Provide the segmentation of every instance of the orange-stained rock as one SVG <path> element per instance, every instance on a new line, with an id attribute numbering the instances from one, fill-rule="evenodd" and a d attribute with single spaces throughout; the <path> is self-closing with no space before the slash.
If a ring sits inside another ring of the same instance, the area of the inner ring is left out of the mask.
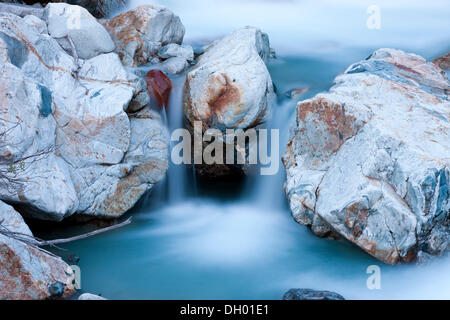
<path id="1" fill-rule="evenodd" d="M 64 298 L 68 297 L 74 293 L 75 289 L 72 282 L 74 279 L 73 269 L 60 258 L 42 251 L 37 248 L 26 243 L 0 234 L 0 300 L 41 300 L 51 298 Z M 12 232 L 20 233 L 26 237 L 32 237 L 33 235 L 21 216 L 10 206 L 0 201 L 0 227 L 3 231 L 8 230 Z M 57 295 L 56 295 L 49 290 L 51 286 L 56 286 L 61 287 Z"/>
<path id="2" fill-rule="evenodd" d="M 419 56 L 398 50 L 385 48 L 376 51 L 366 59 L 352 65 L 342 74 L 337 77 L 329 91 L 298 103 L 296 119 L 283 161 L 286 168 L 286 181 L 284 188 L 294 220 L 311 228 L 314 234 L 320 237 L 339 236 L 353 243 L 372 256 L 388 264 L 426 260 L 429 256 L 444 254 L 450 249 L 450 187 L 450 103 L 448 97 L 450 83 L 443 70 Z"/>
<path id="3" fill-rule="evenodd" d="M 445 55 L 441 57 L 434 59 L 432 62 L 440 67 L 441 69 L 446 70 L 450 70 L 450 52 Z"/>
<path id="4" fill-rule="evenodd" d="M 143 65 L 151 61 L 162 47 L 172 43 L 181 44 L 183 40 L 185 29 L 179 17 L 167 8 L 151 5 L 144 5 L 118 15 L 111 19 L 101 21 L 110 34 L 115 44 L 116 48 L 115 52 L 118 53 L 124 65 L 133 67 Z"/>
<path id="5" fill-rule="evenodd" d="M 149 94 L 155 98 L 159 106 L 162 107 L 164 106 L 167 107 L 169 97 L 172 86 L 171 80 L 165 75 L 162 71 L 154 69 L 155 70 L 151 70 L 146 74 L 145 79 L 147 83 L 148 89 Z"/>

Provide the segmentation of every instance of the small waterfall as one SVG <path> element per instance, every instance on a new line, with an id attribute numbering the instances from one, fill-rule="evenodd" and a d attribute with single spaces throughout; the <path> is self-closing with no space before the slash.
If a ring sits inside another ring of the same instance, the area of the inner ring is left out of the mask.
<path id="1" fill-rule="evenodd" d="M 267 124 L 268 136 L 268 150 L 269 154 L 272 154 L 271 145 L 271 139 L 275 139 L 276 137 L 271 136 L 271 129 L 279 130 L 279 142 L 278 146 L 279 158 L 279 167 L 277 173 L 273 175 L 260 175 L 259 170 L 257 173 L 258 175 L 255 179 L 254 183 L 251 184 L 251 199 L 257 204 L 266 208 L 278 209 L 283 208 L 286 202 L 283 190 L 283 185 L 285 178 L 285 171 L 281 159 L 288 141 L 292 117 L 296 106 L 296 101 L 290 100 L 279 104 L 275 104 L 270 119 Z"/>
<path id="2" fill-rule="evenodd" d="M 183 128 L 183 122 L 184 116 L 182 103 L 183 99 L 182 95 L 186 75 L 182 74 L 171 78 L 172 82 L 172 88 L 167 108 L 163 109 L 166 114 L 166 123 L 170 133 L 177 129 Z M 169 151 L 169 167 L 166 179 L 168 184 L 168 199 L 170 203 L 176 203 L 181 201 L 187 197 L 188 174 L 186 165 L 177 165 L 171 162 L 171 152 L 174 145 L 178 144 L 178 141 L 172 142 L 171 140 Z"/>

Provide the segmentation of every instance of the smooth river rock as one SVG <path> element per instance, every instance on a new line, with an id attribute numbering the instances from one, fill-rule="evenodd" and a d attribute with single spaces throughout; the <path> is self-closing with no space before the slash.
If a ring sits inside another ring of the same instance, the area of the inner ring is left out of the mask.
<path id="1" fill-rule="evenodd" d="M 116 51 L 119 55 L 124 66 L 130 66 L 134 67 L 146 64 L 151 61 L 162 47 L 172 43 L 177 44 L 181 44 L 185 33 L 185 29 L 179 17 L 167 8 L 151 5 L 145 5 L 118 15 L 112 19 L 101 21 L 112 36 L 116 46 Z"/>
<path id="2" fill-rule="evenodd" d="M 147 98 L 145 81 L 126 71 L 116 53 L 100 54 L 89 59 L 77 59 L 64 51 L 57 41 L 36 24 L 25 23 L 23 18 L 15 15 L 0 13 L 0 75 L 2 86 L 0 97 L 3 112 L 0 113 L 0 132 L 7 132 L 0 150 L 0 167 L 12 177 L 20 179 L 18 184 L 0 182 L 0 199 L 16 204 L 22 213 L 38 219 L 61 220 L 74 214 L 94 215 L 100 218 L 114 218 L 120 216 L 134 205 L 141 195 L 152 188 L 164 175 L 168 165 L 167 131 L 158 115 L 150 112 L 126 114 L 131 105 L 136 110 L 142 109 Z"/>
<path id="3" fill-rule="evenodd" d="M 46 253 L 25 243 L 0 234 L 0 300 L 41 300 L 55 297 L 52 293 L 51 288 L 58 286 L 60 289 L 58 293 L 58 297 L 67 297 L 75 292 L 72 282 L 74 278 L 73 270 L 60 258 Z M 7 229 L 12 232 L 16 232 L 31 237 L 32 233 L 19 214 L 10 206 L 0 201 L 0 231 Z"/>
<path id="4" fill-rule="evenodd" d="M 218 129 L 224 133 L 227 129 L 244 129 L 257 127 L 265 122 L 269 117 L 275 97 L 271 78 L 265 63 L 269 57 L 270 51 L 268 35 L 253 27 L 246 27 L 237 30 L 220 40 L 214 42 L 206 48 L 205 52 L 197 58 L 197 63 L 187 75 L 183 94 L 184 112 L 191 127 L 196 120 L 202 122 L 202 130 L 205 131 L 210 128 Z M 199 166 L 197 173 L 204 175 L 228 175 L 232 171 L 245 171 L 246 167 L 237 165 L 233 166 L 221 165 Z"/>
<path id="5" fill-rule="evenodd" d="M 420 255 L 441 255 L 449 249 L 450 237 L 450 190 L 450 103 L 448 99 L 450 84 L 443 70 L 419 56 L 392 49 L 379 49 L 366 59 L 351 66 L 342 74 L 338 76 L 329 92 L 318 94 L 313 98 L 299 102 L 293 134 L 283 158 L 287 175 L 285 190 L 294 219 L 300 224 L 308 226 L 318 236 L 343 237 L 378 259 L 389 264 L 414 261 Z"/>
<path id="6" fill-rule="evenodd" d="M 192 47 L 188 45 L 180 45 L 175 43 L 171 43 L 161 48 L 158 52 L 158 56 L 163 59 L 166 59 L 174 57 L 182 57 L 186 60 L 190 62 L 194 60 L 194 51 Z"/>

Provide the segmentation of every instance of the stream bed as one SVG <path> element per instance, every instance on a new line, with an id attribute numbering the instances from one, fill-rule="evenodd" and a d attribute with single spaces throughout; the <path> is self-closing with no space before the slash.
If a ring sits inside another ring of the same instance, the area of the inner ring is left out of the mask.
<path id="1" fill-rule="evenodd" d="M 277 176 L 259 177 L 242 182 L 239 189 L 236 185 L 222 185 L 196 181 L 190 169 L 171 165 L 167 177 L 126 216 L 133 215 L 133 223 L 123 228 L 93 237 L 64 245 L 66 252 L 54 251 L 64 257 L 74 254 L 80 257 L 81 281 L 82 291 L 101 295 L 110 299 L 280 299 L 289 288 L 306 288 L 334 291 L 350 299 L 450 299 L 450 256 L 436 258 L 426 265 L 409 265 L 391 266 L 385 265 L 345 241 L 336 241 L 316 238 L 308 229 L 297 224 L 291 217 L 282 189 L 284 170 L 281 163 Z M 270 63 L 269 70 L 280 97 L 270 127 L 280 129 L 281 156 L 288 138 L 290 124 L 295 111 L 295 101 L 281 98 L 287 90 L 304 87 L 311 88 L 301 99 L 308 98 L 328 89 L 336 76 L 352 63 L 365 58 L 383 42 L 376 36 L 372 44 L 364 39 L 365 32 L 345 35 L 341 41 L 335 38 L 331 50 L 319 50 L 322 44 L 333 38 L 333 33 L 324 35 L 313 47 L 317 51 L 313 54 L 299 44 L 282 46 L 288 39 L 275 24 L 266 25 L 254 17 L 247 24 L 253 23 L 269 34 L 273 48 L 282 47 L 277 59 Z M 159 1 L 180 15 L 186 27 L 188 42 L 195 43 L 232 30 L 241 26 L 241 19 L 249 9 L 247 1 L 240 8 L 238 2 L 231 1 L 221 14 L 242 10 L 241 14 L 231 22 L 219 18 L 215 27 L 202 34 L 199 22 L 193 19 L 192 12 L 203 1 L 193 1 L 189 8 L 176 1 Z M 386 46 L 397 41 L 400 49 L 411 49 L 429 59 L 447 50 L 448 35 L 434 36 L 431 40 L 442 45 L 431 47 L 421 43 L 421 33 L 411 43 L 404 38 L 407 28 L 400 26 L 392 37 L 386 36 Z M 173 79 L 174 86 L 167 115 L 170 130 L 176 128 L 182 120 L 181 88 L 184 78 Z M 90 226 L 62 226 L 49 232 L 44 230 L 37 234 L 45 239 L 72 235 L 87 230 Z M 381 267 L 381 289 L 369 290 L 366 284 L 369 275 L 366 271 L 371 264 Z M 435 16 L 434 25 L 425 13 L 422 23 L 427 25 L 423 34 L 439 33 L 443 26 Z M 402 13 L 409 18 L 422 9 L 413 4 Z M 316 30 L 309 38 L 320 37 L 323 31 Z M 283 1 L 281 6 L 293 6 L 291 1 Z M 413 31 L 418 22 L 412 22 L 409 30 Z M 449 8 L 438 14 L 448 16 Z M 351 28 L 351 23 L 343 21 L 343 25 Z M 141 4 L 146 1 L 135 1 L 132 5 Z M 362 41 L 347 41 L 353 37 Z M 386 15 L 388 27 L 391 18 Z M 350 16 L 355 12 L 347 11 Z"/>

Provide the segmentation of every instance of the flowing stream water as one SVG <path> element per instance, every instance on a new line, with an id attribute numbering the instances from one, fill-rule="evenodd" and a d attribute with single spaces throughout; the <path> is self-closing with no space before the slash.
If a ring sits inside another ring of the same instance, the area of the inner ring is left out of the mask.
<path id="1" fill-rule="evenodd" d="M 143 198 L 129 214 L 133 216 L 133 223 L 127 227 L 65 245 L 66 253 L 56 252 L 64 256 L 73 253 L 80 257 L 79 263 L 82 279 L 82 291 L 102 295 L 111 299 L 280 299 L 289 288 L 307 288 L 336 291 L 347 298 L 360 299 L 427 298 L 450 299 L 450 256 L 436 258 L 427 265 L 409 265 L 391 266 L 385 265 L 346 242 L 320 239 L 292 220 L 283 192 L 284 170 L 281 163 L 278 174 L 250 179 L 237 185 L 197 181 L 191 168 L 170 164 L 167 176 L 151 193 Z M 301 31 L 302 21 L 296 30 L 287 29 L 283 35 L 280 28 L 288 28 L 285 19 L 275 15 L 285 14 L 293 20 L 292 5 L 299 2 L 298 9 L 313 9 L 310 1 L 281 1 L 275 11 L 271 6 L 272 1 L 256 1 L 220 3 L 219 11 L 204 13 L 207 21 L 201 24 L 202 15 L 194 16 L 193 12 L 207 4 L 202 1 L 167 1 L 158 1 L 179 14 L 186 27 L 188 42 L 197 43 L 216 38 L 240 26 L 253 23 L 269 33 L 273 47 L 282 47 L 278 58 L 269 63 L 269 70 L 279 92 L 301 87 L 311 88 L 302 98 L 308 98 L 330 87 L 335 76 L 350 64 L 363 58 L 380 46 L 380 38 L 370 44 L 364 38 L 365 30 L 353 35 L 356 40 L 349 45 L 350 34 L 332 44 L 332 50 L 318 49 L 333 36 L 315 28 L 304 43 L 313 43 L 314 55 L 299 43 L 293 44 L 287 41 L 301 41 L 291 35 Z M 449 34 L 437 34 L 445 24 L 438 17 L 448 17 L 449 9 L 444 9 L 432 17 L 427 16 L 420 21 L 427 27 L 409 42 L 404 39 L 405 26 L 394 29 L 399 31 L 389 37 L 385 29 L 386 46 L 398 41 L 396 48 L 412 49 L 428 58 L 446 51 Z M 280 129 L 280 158 L 288 139 L 290 124 L 293 120 L 296 102 L 282 98 L 276 105 L 268 127 Z M 165 117 L 170 131 L 183 126 L 182 91 L 184 76 L 171 77 L 174 85 Z M 369 290 L 366 285 L 367 266 L 378 265 L 381 269 L 381 290 Z M 89 226 L 58 227 L 39 235 L 48 238 L 66 236 L 89 230 Z M 423 9 L 414 2 L 413 6 L 403 12 L 404 17 L 413 16 Z M 431 37 L 430 43 L 441 45 L 431 48 L 422 43 L 425 36 Z M 341 23 L 349 26 L 348 16 L 356 13 L 348 11 Z M 325 10 L 321 18 L 337 18 Z M 224 18 L 233 12 L 240 12 L 230 21 Z M 132 1 L 132 7 L 150 1 Z M 248 15 L 250 8 L 256 8 L 257 14 Z M 218 15 L 216 22 L 210 22 L 214 14 Z M 361 13 L 363 23 L 366 16 L 364 9 Z M 244 16 L 251 21 L 240 23 Z M 322 5 L 333 5 L 328 1 L 323 1 Z M 281 24 L 271 23 L 270 17 Z M 306 17 L 305 21 L 313 21 L 312 17 Z M 412 22 L 414 29 L 418 22 Z"/>

